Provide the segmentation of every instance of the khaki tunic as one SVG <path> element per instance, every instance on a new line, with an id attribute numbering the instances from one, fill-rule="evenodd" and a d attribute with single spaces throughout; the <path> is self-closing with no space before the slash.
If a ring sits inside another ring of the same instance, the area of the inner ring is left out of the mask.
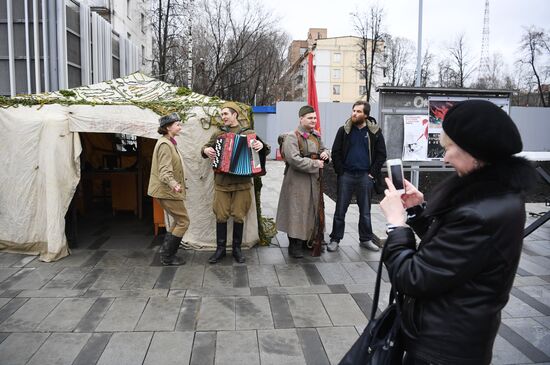
<path id="1" fill-rule="evenodd" d="M 215 173 L 215 191 L 213 205 L 213 209 L 217 222 L 222 223 L 227 221 L 229 217 L 233 217 L 235 222 L 243 223 L 251 204 L 252 199 L 251 196 L 252 178 L 219 173 Z M 214 147 L 217 139 L 220 135 L 227 132 L 218 129 L 211 137 L 209 141 L 202 147 L 201 152 L 204 159 L 209 157 L 204 153 L 204 149 L 208 147 Z M 251 129 L 241 132 L 242 126 L 228 128 L 231 133 L 249 134 L 256 133 Z"/>
<path id="2" fill-rule="evenodd" d="M 150 180 L 149 179 L 148 194 L 149 196 L 161 199 L 184 200 L 185 196 L 185 189 L 184 172 L 182 159 L 175 145 L 166 136 L 162 136 L 158 140 L 153 151 Z M 172 188 L 178 184 L 183 188 L 181 192 L 175 192 Z"/>
<path id="3" fill-rule="evenodd" d="M 276 225 L 278 230 L 287 233 L 289 237 L 305 240 L 310 240 L 313 236 L 316 216 L 318 212 L 319 202 L 319 171 L 318 162 L 309 158 L 301 156 L 296 134 L 293 130 L 286 135 L 282 148 L 287 166 L 280 193 L 277 212 Z M 307 140 L 301 135 L 304 148 L 304 154 L 311 153 L 323 153 L 326 149 L 321 139 L 319 148 L 314 140 L 316 136 L 310 135 Z M 305 131 L 299 127 L 299 131 Z"/>

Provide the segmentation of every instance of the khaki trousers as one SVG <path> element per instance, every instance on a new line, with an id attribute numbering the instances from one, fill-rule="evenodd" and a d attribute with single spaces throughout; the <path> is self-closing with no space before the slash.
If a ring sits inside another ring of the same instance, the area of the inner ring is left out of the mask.
<path id="1" fill-rule="evenodd" d="M 174 236 L 179 237 L 183 237 L 189 226 L 189 219 L 187 211 L 183 201 L 179 200 L 159 199 L 158 200 L 161 206 L 174 220 L 169 230 Z"/>
<path id="2" fill-rule="evenodd" d="M 215 190 L 213 205 L 213 210 L 216 217 L 216 221 L 219 223 L 227 222 L 230 217 L 234 217 L 234 222 L 240 223 L 244 223 L 244 219 L 246 216 L 251 205 L 251 193 L 249 188 L 245 190 L 231 191 L 223 191 Z"/>

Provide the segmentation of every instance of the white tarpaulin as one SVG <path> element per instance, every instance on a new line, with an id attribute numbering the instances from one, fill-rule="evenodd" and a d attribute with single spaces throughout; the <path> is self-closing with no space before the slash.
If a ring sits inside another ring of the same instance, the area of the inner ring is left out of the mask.
<path id="1" fill-rule="evenodd" d="M 128 101 L 181 100 L 198 105 L 185 110 L 186 118 L 177 146 L 183 155 L 187 190 L 186 204 L 190 219 L 189 229 L 183 239 L 187 247 L 197 249 L 210 249 L 215 247 L 215 218 L 212 211 L 213 189 L 213 173 L 209 160 L 201 158 L 200 149 L 213 133 L 214 127 L 207 129 L 211 116 L 215 111 L 204 107 L 201 103 L 207 97 L 197 94 L 176 97 L 176 87 L 140 74 L 134 74 L 125 78 L 80 88 L 74 89 L 74 98 L 96 103 L 125 103 L 129 105 L 63 105 L 57 104 L 0 108 L 0 249 L 5 251 L 39 254 L 42 261 L 54 261 L 69 254 L 65 234 L 65 215 L 80 179 L 80 159 L 81 147 L 78 132 L 124 133 L 156 139 L 159 115 L 151 110 L 133 105 Z M 243 246 L 250 247 L 259 241 L 254 194 L 251 190 L 253 203 L 246 220 Z M 64 98 L 57 92 L 41 96 L 45 99 L 49 97 Z"/>

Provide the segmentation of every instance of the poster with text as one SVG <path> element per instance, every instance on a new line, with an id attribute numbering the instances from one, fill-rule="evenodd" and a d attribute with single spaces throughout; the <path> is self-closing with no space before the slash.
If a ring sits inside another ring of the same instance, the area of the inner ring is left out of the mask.
<path id="1" fill-rule="evenodd" d="M 428 159 L 428 131 L 429 117 L 426 115 L 404 115 L 404 134 L 403 157 L 403 161 L 423 161 Z"/>

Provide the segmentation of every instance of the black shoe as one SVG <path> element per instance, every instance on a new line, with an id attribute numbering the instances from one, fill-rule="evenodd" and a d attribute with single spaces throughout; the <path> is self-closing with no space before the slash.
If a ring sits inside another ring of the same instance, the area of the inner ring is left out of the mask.
<path id="1" fill-rule="evenodd" d="M 163 243 L 162 252 L 160 256 L 161 263 L 166 266 L 179 266 L 185 264 L 185 260 L 177 256 L 177 251 L 179 247 L 182 237 L 178 237 L 171 234 L 171 239 Z"/>
<path id="2" fill-rule="evenodd" d="M 243 263 L 245 262 L 245 258 L 242 254 L 241 249 L 242 240 L 244 224 L 240 223 L 234 222 L 233 229 L 232 254 L 237 263 Z"/>
<path id="3" fill-rule="evenodd" d="M 159 251 L 159 255 L 160 253 L 162 255 L 167 249 L 172 236 L 170 232 L 167 231 L 164 238 L 163 242 L 160 247 Z"/>
<path id="4" fill-rule="evenodd" d="M 216 225 L 216 239 L 217 247 L 215 253 L 208 259 L 209 263 L 214 264 L 216 263 L 226 256 L 227 232 L 227 222 L 219 223 L 219 221 Z"/>
<path id="5" fill-rule="evenodd" d="M 290 257 L 294 257 L 294 248 L 296 243 L 295 242 L 296 240 L 294 238 L 288 237 L 289 244 L 288 247 L 288 254 Z"/>

